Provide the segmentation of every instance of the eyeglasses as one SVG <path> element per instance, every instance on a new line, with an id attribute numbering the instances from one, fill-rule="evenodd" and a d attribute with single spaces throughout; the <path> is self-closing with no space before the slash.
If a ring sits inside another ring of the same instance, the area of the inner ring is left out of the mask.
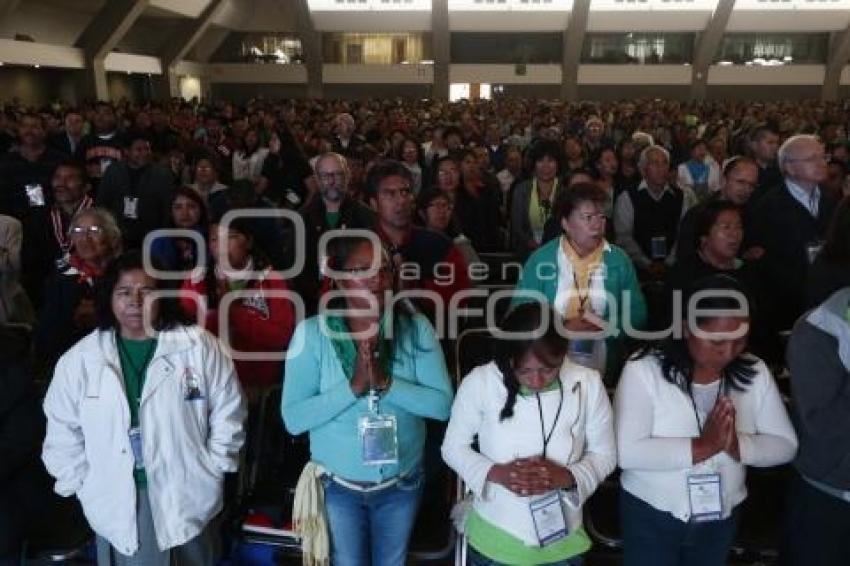
<path id="1" fill-rule="evenodd" d="M 785 160 L 788 162 L 795 162 L 799 161 L 808 162 L 830 162 L 831 156 L 827 154 L 822 155 L 815 155 L 809 156 L 802 158 L 790 158 L 790 157 Z"/>
<path id="2" fill-rule="evenodd" d="M 95 224 L 90 226 L 76 226 L 72 227 L 70 231 L 71 235 L 78 236 L 88 235 L 91 236 L 98 236 L 104 234 L 105 232 L 104 228 Z"/>
<path id="3" fill-rule="evenodd" d="M 346 175 L 344 171 L 338 171 L 334 172 L 326 172 L 318 173 L 317 175 L 320 180 L 326 182 L 336 179 L 344 179 Z"/>
<path id="4" fill-rule="evenodd" d="M 390 276 L 392 273 L 392 267 L 388 264 L 382 264 L 378 269 L 376 273 L 372 266 L 359 266 L 341 269 L 339 271 L 349 274 L 355 277 L 361 278 L 370 277 L 375 275 L 384 276 Z"/>

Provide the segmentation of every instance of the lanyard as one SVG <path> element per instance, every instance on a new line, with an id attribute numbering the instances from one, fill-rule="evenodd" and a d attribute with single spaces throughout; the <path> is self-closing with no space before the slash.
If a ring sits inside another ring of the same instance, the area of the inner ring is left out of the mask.
<path id="1" fill-rule="evenodd" d="M 590 277 L 588 278 L 588 282 L 586 291 L 583 297 L 581 294 L 580 288 L 575 269 L 573 269 L 573 276 L 574 284 L 576 292 L 579 302 L 579 313 L 584 313 L 586 304 L 589 298 L 590 292 Z"/>
<path id="2" fill-rule="evenodd" d="M 563 386 L 560 380 L 560 376 L 557 376 L 558 381 L 559 399 L 559 405 L 555 417 L 548 435 L 545 432 L 544 420 L 543 416 L 542 405 L 540 398 L 539 391 L 536 396 L 540 419 L 541 434 L 543 442 L 543 458 L 546 458 L 548 445 L 553 435 L 562 409 L 564 397 L 563 390 Z"/>
<path id="3" fill-rule="evenodd" d="M 698 411 L 693 394 L 693 385 L 691 382 L 688 389 L 689 395 L 691 401 L 700 435 L 702 434 L 703 430 L 702 425 L 699 419 Z M 715 406 L 719 399 L 724 387 L 725 380 L 721 377 L 715 401 Z"/>
<path id="4" fill-rule="evenodd" d="M 139 368 L 135 366 L 122 338 L 116 336 L 116 340 L 126 362 L 135 375 L 135 391 L 132 392 L 137 403 L 140 401 L 142 386 L 143 388 L 142 379 L 143 375 L 152 358 L 156 345 L 156 341 L 152 341 L 148 348 L 143 362 Z M 128 381 L 125 378 L 125 387 Z"/>

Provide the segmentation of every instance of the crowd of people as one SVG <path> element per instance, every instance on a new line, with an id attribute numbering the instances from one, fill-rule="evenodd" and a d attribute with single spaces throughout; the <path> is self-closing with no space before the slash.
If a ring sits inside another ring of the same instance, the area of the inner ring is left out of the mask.
<path id="1" fill-rule="evenodd" d="M 0 557 L 15 560 L 51 497 L 29 495 L 52 480 L 57 495 L 76 497 L 96 538 L 99 565 L 215 564 L 219 514 L 234 501 L 224 479 L 244 466 L 261 399 L 282 382 L 281 422 L 292 435 L 308 434 L 311 458 L 295 488 L 295 522 L 306 557 L 338 565 L 404 564 L 425 481 L 427 420 L 447 421 L 441 456 L 469 490 L 452 517 L 468 543 L 468 564 L 580 564 L 592 541 L 582 525 L 582 507 L 618 466 L 624 565 L 725 565 L 747 494 L 746 468 L 794 464 L 786 496 L 786 532 L 775 540 L 787 565 L 850 564 L 850 353 L 850 106 L 845 102 L 777 103 L 638 101 L 583 103 L 503 98 L 490 101 L 374 100 L 254 100 L 245 105 L 171 101 L 29 108 L 13 103 L 0 114 L 0 391 Z M 490 361 L 454 381 L 453 339 L 444 322 L 460 315 L 490 326 L 495 340 Z M 514 287 L 506 316 L 475 318 L 472 298 L 496 277 L 497 287 Z M 517 280 L 485 272 L 492 265 L 520 267 Z M 790 377 L 790 409 L 774 377 Z M 40 400 L 47 419 L 31 414 Z"/>

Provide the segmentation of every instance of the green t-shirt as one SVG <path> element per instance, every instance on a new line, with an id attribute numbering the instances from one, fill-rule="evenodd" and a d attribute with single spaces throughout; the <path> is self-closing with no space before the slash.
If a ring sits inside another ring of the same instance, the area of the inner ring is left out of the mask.
<path id="1" fill-rule="evenodd" d="M 469 514 L 465 527 L 465 531 L 470 545 L 478 552 L 486 557 L 504 564 L 516 566 L 534 566 L 559 562 L 570 559 L 586 552 L 591 548 L 592 544 L 584 529 L 580 528 L 570 534 L 565 538 L 544 547 L 526 545 L 523 541 L 515 537 L 484 519 L 473 509 Z"/>
<path id="2" fill-rule="evenodd" d="M 156 349 L 156 339 L 132 340 L 118 337 L 118 350 L 128 403 L 130 415 L 131 427 L 139 427 L 139 408 L 146 375 L 147 368 Z M 134 469 L 134 476 L 137 486 L 146 486 L 145 469 Z"/>
<path id="3" fill-rule="evenodd" d="M 338 226 L 340 219 L 340 212 L 338 211 L 335 212 L 327 211 L 325 215 L 326 222 L 330 229 L 334 229 Z"/>

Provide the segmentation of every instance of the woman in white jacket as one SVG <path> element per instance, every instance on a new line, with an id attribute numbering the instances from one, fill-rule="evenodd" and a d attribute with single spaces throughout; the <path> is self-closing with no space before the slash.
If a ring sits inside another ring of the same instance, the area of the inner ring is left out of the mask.
<path id="1" fill-rule="evenodd" d="M 568 342 L 557 333 L 553 311 L 539 303 L 525 303 L 513 308 L 501 326 L 506 335 L 494 349 L 496 360 L 475 369 L 461 382 L 441 451 L 446 462 L 464 480 L 474 496 L 471 510 L 458 521 L 469 541 L 469 564 L 478 566 L 501 564 L 577 564 L 592 544 L 582 528 L 582 505 L 605 477 L 613 471 L 616 462 L 611 407 L 598 372 L 573 364 L 566 358 Z M 536 330 L 546 328 L 542 335 L 532 337 Z M 471 448 L 477 434 L 479 450 Z"/>
<path id="2" fill-rule="evenodd" d="M 625 566 L 723 566 L 736 533 L 740 504 L 746 497 L 745 466 L 767 467 L 787 463 L 796 455 L 797 439 L 770 371 L 761 360 L 745 352 L 749 317 L 741 310 L 743 296 L 739 285 L 729 276 L 711 276 L 694 284 L 688 304 L 691 317 L 680 339 L 670 338 L 639 353 L 626 365 L 619 383 L 614 404 L 622 487 L 620 508 Z"/>
<path id="3" fill-rule="evenodd" d="M 77 495 L 92 529 L 97 533 L 98 564 L 159 566 L 173 564 L 214 564 L 214 529 L 209 524 L 222 508 L 223 473 L 236 471 L 238 454 L 243 442 L 244 403 L 232 362 L 213 336 L 195 326 L 183 326 L 176 298 L 154 297 L 161 285 L 144 271 L 140 255 L 134 253 L 117 258 L 108 270 L 98 301 L 99 328 L 78 342 L 59 360 L 44 403 L 48 424 L 42 457 L 50 474 L 56 478 L 55 491 L 63 496 Z"/>

